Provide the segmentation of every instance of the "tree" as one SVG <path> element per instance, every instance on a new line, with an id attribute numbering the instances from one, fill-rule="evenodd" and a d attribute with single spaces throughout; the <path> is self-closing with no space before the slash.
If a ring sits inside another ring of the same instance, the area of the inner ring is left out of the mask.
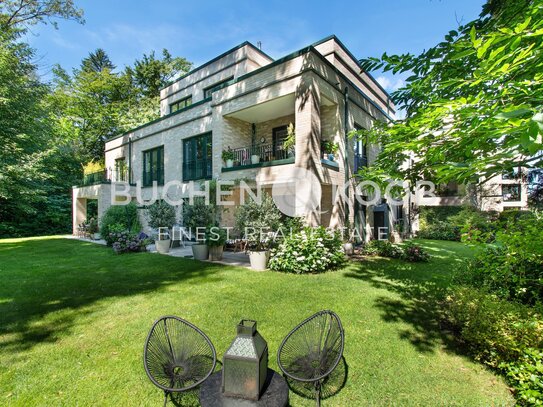
<path id="1" fill-rule="evenodd" d="M 520 165 L 526 167 L 539 166 L 542 162 L 543 140 L 543 85 L 543 0 L 525 0 L 512 2 L 504 0 L 488 0 L 479 18 L 449 32 L 441 43 L 418 55 L 384 55 L 380 58 L 368 58 L 361 61 L 363 69 L 368 71 L 379 69 L 395 73 L 406 72 L 411 74 L 403 88 L 393 93 L 392 97 L 397 106 L 406 111 L 406 118 L 391 125 L 379 123 L 369 132 L 358 132 L 358 136 L 363 136 L 382 145 L 382 150 L 375 165 L 392 177 L 412 178 L 431 177 L 436 182 L 484 180 Z M 406 167 L 400 165 L 410 161 Z"/>
<path id="2" fill-rule="evenodd" d="M 115 65 L 111 61 L 109 57 L 103 49 L 99 48 L 90 53 L 88 57 L 84 58 L 81 63 L 81 70 L 85 72 L 95 72 L 97 73 L 102 72 L 107 69 L 107 70 L 112 71 L 115 69 Z"/>
<path id="3" fill-rule="evenodd" d="M 23 29 L 25 27 L 39 23 L 51 23 L 56 29 L 57 25 L 55 19 L 61 19 L 74 20 L 80 23 L 84 23 L 83 14 L 83 10 L 75 7 L 73 0 L 0 0 L 0 27 L 2 31 L 15 28 Z"/>

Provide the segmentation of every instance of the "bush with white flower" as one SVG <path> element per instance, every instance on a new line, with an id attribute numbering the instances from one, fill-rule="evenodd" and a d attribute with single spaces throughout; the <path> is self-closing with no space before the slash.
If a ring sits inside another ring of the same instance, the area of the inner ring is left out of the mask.
<path id="1" fill-rule="evenodd" d="M 273 270 L 300 274 L 309 273 L 321 273 L 338 267 L 345 262 L 345 257 L 340 233 L 326 230 L 323 226 L 315 228 L 307 227 L 301 231 L 288 236 L 280 243 L 276 249 L 273 248 L 268 267 Z"/>

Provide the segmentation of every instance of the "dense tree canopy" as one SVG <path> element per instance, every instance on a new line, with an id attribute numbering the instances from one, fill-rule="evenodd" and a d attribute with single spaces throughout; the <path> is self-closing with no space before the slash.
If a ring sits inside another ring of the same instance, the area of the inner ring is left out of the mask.
<path id="1" fill-rule="evenodd" d="M 537 167 L 542 165 L 543 135 L 543 0 L 489 0 L 479 18 L 449 32 L 442 42 L 418 55 L 389 55 L 361 60 L 363 68 L 368 71 L 380 69 L 394 73 L 410 73 L 405 86 L 391 95 L 398 107 L 405 110 L 406 118 L 391 125 L 384 123 L 375 126 L 372 131 L 358 134 L 382 145 L 383 149 L 377 161 L 376 169 L 391 176 L 411 179 L 430 176 L 436 182 L 483 180 L 517 166 Z M 414 156 L 409 166 L 399 166 Z"/>

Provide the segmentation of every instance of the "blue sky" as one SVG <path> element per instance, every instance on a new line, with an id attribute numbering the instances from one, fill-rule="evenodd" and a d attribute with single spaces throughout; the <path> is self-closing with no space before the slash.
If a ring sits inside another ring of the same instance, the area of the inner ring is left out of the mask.
<path id="1" fill-rule="evenodd" d="M 437 43 L 449 30 L 457 27 L 459 21 L 464 23 L 478 17 L 484 0 L 426 0 L 292 1 L 205 1 L 155 0 L 151 1 L 131 0 L 76 0 L 77 5 L 85 10 L 86 24 L 80 25 L 73 22 L 61 21 L 57 30 L 50 26 L 34 26 L 27 39 L 37 50 L 40 73 L 47 78 L 53 64 L 58 63 L 68 70 L 79 65 L 81 59 L 97 48 L 104 48 L 118 68 L 130 64 L 145 53 L 166 48 L 174 55 L 185 57 L 197 66 L 246 40 L 256 43 L 261 40 L 263 50 L 274 58 L 278 58 L 334 33 L 357 57 L 378 56 L 385 52 L 390 53 L 419 52 Z M 393 90 L 402 84 L 401 78 L 374 73 L 386 90 Z"/>

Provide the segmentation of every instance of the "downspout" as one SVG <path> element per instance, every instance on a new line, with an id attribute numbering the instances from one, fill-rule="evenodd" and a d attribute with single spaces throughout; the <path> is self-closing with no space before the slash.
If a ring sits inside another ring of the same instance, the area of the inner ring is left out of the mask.
<path id="1" fill-rule="evenodd" d="M 130 135 L 128 139 L 128 151 L 129 149 L 128 156 L 128 180 L 129 184 L 132 184 L 132 140 L 132 136 Z"/>
<path id="2" fill-rule="evenodd" d="M 345 175 L 345 194 L 347 197 L 347 201 L 345 205 L 345 227 L 349 222 L 349 201 L 350 197 L 349 190 L 349 159 L 348 126 L 349 115 L 348 104 L 348 87 L 346 86 L 343 93 L 344 97 L 344 127 L 345 149 L 344 159 Z"/>

